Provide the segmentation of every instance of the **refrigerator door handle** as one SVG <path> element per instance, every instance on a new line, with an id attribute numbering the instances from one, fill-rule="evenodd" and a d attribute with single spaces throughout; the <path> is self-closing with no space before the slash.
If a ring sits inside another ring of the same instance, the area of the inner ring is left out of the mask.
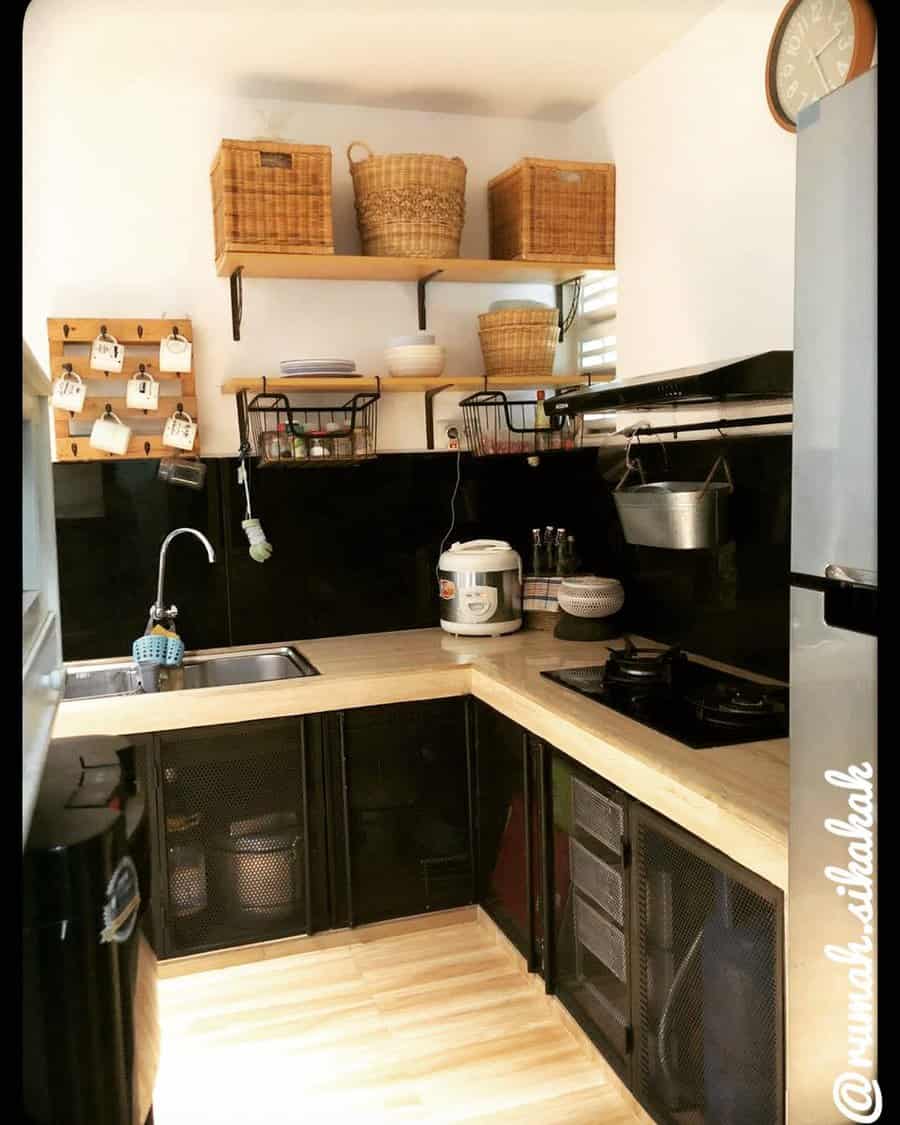
<path id="1" fill-rule="evenodd" d="M 825 569 L 825 578 L 833 580 L 852 583 L 858 585 L 877 588 L 877 572 L 838 564 L 828 564 Z"/>

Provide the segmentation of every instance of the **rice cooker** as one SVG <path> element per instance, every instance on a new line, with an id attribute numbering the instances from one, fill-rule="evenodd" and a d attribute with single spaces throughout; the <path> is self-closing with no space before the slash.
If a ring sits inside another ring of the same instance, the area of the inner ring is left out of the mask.
<path id="1" fill-rule="evenodd" d="M 520 555 L 505 541 L 479 539 L 463 543 L 457 542 L 440 555 L 438 570 L 442 628 L 452 634 L 495 636 L 514 632 L 522 626 L 521 590 L 522 566 Z"/>

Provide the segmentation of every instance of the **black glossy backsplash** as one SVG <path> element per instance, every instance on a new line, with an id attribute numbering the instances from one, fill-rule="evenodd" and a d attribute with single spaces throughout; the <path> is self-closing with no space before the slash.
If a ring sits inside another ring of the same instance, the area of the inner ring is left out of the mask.
<path id="1" fill-rule="evenodd" d="M 159 545 L 173 527 L 196 526 L 213 542 L 218 559 L 210 567 L 201 544 L 185 536 L 174 542 L 167 556 L 166 599 L 179 607 L 178 626 L 188 649 L 435 626 L 439 618 L 434 576 L 439 546 L 448 526 L 458 460 L 447 454 L 393 454 L 356 467 L 251 470 L 253 515 L 260 518 L 275 552 L 263 565 L 251 560 L 243 531 L 244 501 L 235 459 L 209 459 L 204 491 L 168 485 L 156 479 L 157 461 L 54 465 L 64 656 L 68 661 L 130 654 L 132 640 L 142 633 L 155 595 Z M 462 459 L 456 526 L 448 542 L 481 537 L 508 539 L 522 554 L 527 569 L 531 528 L 551 524 L 575 534 L 583 570 L 622 578 L 626 587 L 627 626 L 634 631 L 772 675 L 786 676 L 790 440 L 777 438 L 736 441 L 730 457 L 737 490 L 733 502 L 734 541 L 716 553 L 661 551 L 625 545 L 604 471 L 613 479 L 621 451 L 599 457 L 595 449 L 546 457 L 533 469 L 522 458 Z M 677 475 L 706 472 L 710 446 L 669 443 L 670 461 Z"/>
<path id="2" fill-rule="evenodd" d="M 246 512 L 235 459 L 209 459 L 204 491 L 168 485 L 156 479 L 158 461 L 54 465 L 64 656 L 70 660 L 129 654 L 133 639 L 142 633 L 155 592 L 159 543 L 174 526 L 193 526 L 207 534 L 217 551 L 216 563 L 210 567 L 201 544 L 185 536 L 175 540 L 167 555 L 166 599 L 179 607 L 178 627 L 188 649 L 435 626 L 439 620 L 434 573 L 441 541 L 448 528 L 457 461 L 451 454 L 395 454 L 353 467 L 250 470 L 253 515 L 259 517 L 275 552 L 263 565 L 251 560 L 241 523 Z M 594 486 L 596 453 L 590 450 L 546 457 L 533 469 L 520 457 L 485 462 L 462 456 L 456 527 L 449 541 L 482 537 L 505 538 L 526 551 L 532 525 L 566 525 L 592 559 L 601 545 L 603 499 Z"/>
<path id="3" fill-rule="evenodd" d="M 680 644 L 684 649 L 780 679 L 788 679 L 791 441 L 789 436 L 740 438 L 728 442 L 726 450 L 735 488 L 729 502 L 728 523 L 730 539 L 717 550 L 668 550 L 626 544 L 614 507 L 608 520 L 606 548 L 611 566 L 624 581 L 627 628 L 658 641 Z M 655 439 L 643 443 L 641 454 L 648 480 L 704 481 L 722 446 L 705 442 L 666 441 L 664 457 Z M 613 487 L 621 475 L 621 452 L 602 451 L 598 467 Z"/>

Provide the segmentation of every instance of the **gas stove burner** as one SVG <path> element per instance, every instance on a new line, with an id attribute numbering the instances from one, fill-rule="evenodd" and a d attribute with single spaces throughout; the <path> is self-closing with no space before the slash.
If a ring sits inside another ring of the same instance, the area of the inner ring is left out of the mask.
<path id="1" fill-rule="evenodd" d="M 604 669 L 603 665 L 566 669 L 561 669 L 555 673 L 555 678 L 565 685 L 587 694 L 603 694 L 605 689 L 604 682 Z"/>
<path id="2" fill-rule="evenodd" d="M 698 720 L 710 724 L 734 727 L 761 728 L 782 723 L 786 712 L 785 704 L 767 691 L 764 685 L 743 685 L 738 687 L 728 683 L 715 683 L 695 693 L 688 694 L 687 699 L 693 706 Z"/>
<path id="3" fill-rule="evenodd" d="M 613 684 L 653 686 L 659 684 L 672 684 L 673 670 L 686 659 L 677 646 L 667 649 L 638 648 L 627 636 L 624 641 L 624 648 L 620 650 L 611 650 L 607 661 L 605 677 L 607 682 Z"/>
<path id="4" fill-rule="evenodd" d="M 646 727 L 661 732 L 694 749 L 720 747 L 788 736 L 788 687 L 765 684 L 713 668 L 690 658 L 677 647 L 666 649 L 637 648 L 627 637 L 623 648 L 610 651 L 606 665 L 541 671 L 541 675 Z"/>

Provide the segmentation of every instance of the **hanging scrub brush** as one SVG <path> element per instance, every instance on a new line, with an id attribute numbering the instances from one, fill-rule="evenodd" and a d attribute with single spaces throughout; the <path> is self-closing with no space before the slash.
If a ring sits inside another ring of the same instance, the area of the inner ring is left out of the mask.
<path id="1" fill-rule="evenodd" d="M 271 555 L 273 551 L 272 545 L 267 541 L 266 536 L 259 519 L 252 517 L 249 483 L 249 475 L 246 457 L 242 454 L 241 463 L 238 469 L 238 480 L 244 487 L 246 502 L 246 513 L 242 525 L 250 545 L 249 552 L 251 558 L 260 563 L 265 562 Z"/>

